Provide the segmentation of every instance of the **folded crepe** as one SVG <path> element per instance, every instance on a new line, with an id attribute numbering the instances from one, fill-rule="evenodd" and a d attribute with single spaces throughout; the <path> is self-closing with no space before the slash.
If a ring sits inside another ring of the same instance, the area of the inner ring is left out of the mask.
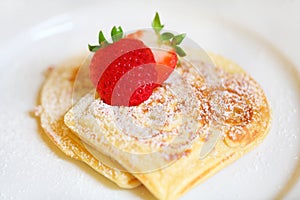
<path id="1" fill-rule="evenodd" d="M 87 149 L 87 147 L 80 138 L 73 133 L 64 123 L 64 115 L 71 107 L 79 97 L 73 97 L 73 91 L 79 66 L 67 66 L 62 66 L 55 68 L 50 68 L 50 70 L 46 80 L 41 90 L 40 97 L 40 104 L 37 108 L 37 114 L 40 118 L 40 122 L 45 134 L 47 134 L 53 143 L 63 152 L 70 157 L 84 162 L 101 174 L 118 185 L 123 188 L 133 188 L 141 184 L 136 178 L 129 173 L 118 170 L 110 167 L 100 160 L 109 160 L 111 159 L 104 155 L 97 154 L 97 158 L 90 153 L 92 149 Z M 79 92 L 76 94 L 84 93 L 85 89 L 89 89 L 89 85 L 85 81 L 81 82 Z"/>
<path id="2" fill-rule="evenodd" d="M 245 154 L 259 144 L 266 136 L 270 126 L 271 114 L 267 99 L 261 87 L 241 68 L 231 61 L 217 55 L 210 55 L 216 66 L 214 72 L 218 80 L 216 84 L 208 84 L 209 77 L 202 73 L 197 73 L 196 69 L 188 63 L 182 62 L 177 66 L 175 75 L 171 75 L 164 85 L 156 89 L 148 100 L 136 107 L 113 106 L 107 105 L 92 91 L 88 93 L 66 113 L 64 120 L 67 127 L 71 129 L 84 143 L 98 152 L 112 158 L 121 165 L 121 169 L 111 165 L 116 171 L 125 169 L 138 179 L 157 199 L 177 199 L 197 184 L 202 182 Z M 211 153 L 201 160 L 199 156 L 206 143 L 215 132 L 222 134 L 217 141 Z M 199 61 L 198 65 L 206 65 Z"/>

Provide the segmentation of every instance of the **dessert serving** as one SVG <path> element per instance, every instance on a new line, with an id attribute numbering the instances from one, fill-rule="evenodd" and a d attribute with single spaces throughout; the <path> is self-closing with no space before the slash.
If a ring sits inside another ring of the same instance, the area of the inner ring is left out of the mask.
<path id="1" fill-rule="evenodd" d="M 194 186 L 212 176 L 229 164 L 241 157 L 263 141 L 269 130 L 271 118 L 270 106 L 262 89 L 256 81 L 234 62 L 213 53 L 206 53 L 195 45 L 189 45 L 189 41 L 185 34 L 177 34 L 165 30 L 156 12 L 151 31 L 147 29 L 125 34 L 121 27 L 114 27 L 111 32 L 111 42 L 106 39 L 103 32 L 99 32 L 99 45 L 88 45 L 92 55 L 76 66 L 62 66 L 51 69 L 42 88 L 37 114 L 40 118 L 41 125 L 48 136 L 66 155 L 84 162 L 101 174 L 123 188 L 133 188 L 143 184 L 157 199 L 177 199 Z"/>

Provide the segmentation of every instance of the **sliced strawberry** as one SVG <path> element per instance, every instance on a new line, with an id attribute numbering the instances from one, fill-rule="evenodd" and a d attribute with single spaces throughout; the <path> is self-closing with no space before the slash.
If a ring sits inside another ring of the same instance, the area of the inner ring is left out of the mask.
<path id="1" fill-rule="evenodd" d="M 157 50 L 156 50 L 152 52 L 154 52 L 155 58 L 157 64 L 155 68 L 156 68 L 157 74 L 157 83 L 163 83 L 169 76 L 172 73 L 176 66 L 178 60 L 177 55 L 174 51 L 170 50 L 171 51 Z"/>

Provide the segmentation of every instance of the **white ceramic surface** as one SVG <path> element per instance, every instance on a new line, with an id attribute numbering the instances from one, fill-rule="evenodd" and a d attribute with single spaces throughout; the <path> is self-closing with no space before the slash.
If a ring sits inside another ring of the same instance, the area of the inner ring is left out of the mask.
<path id="1" fill-rule="evenodd" d="M 269 199 L 287 193 L 286 199 L 300 198 L 299 185 L 292 187 L 298 180 L 300 165 L 299 157 L 300 149 L 299 121 L 300 117 L 300 80 L 299 73 L 289 59 L 284 56 L 278 44 L 271 39 L 271 42 L 261 37 L 249 26 L 241 26 L 217 15 L 204 8 L 195 9 L 192 3 L 180 8 L 180 3 L 170 7 L 167 3 L 145 6 L 145 2 L 125 3 L 112 4 L 96 2 L 92 6 L 76 2 L 71 5 L 71 1 L 62 1 L 61 5 L 53 5 L 49 3 L 49 8 L 58 8 L 59 11 L 40 10 L 35 6 L 34 1 L 30 1 L 26 15 L 19 21 L 7 14 L 10 21 L 5 22 L 8 28 L 3 31 L 0 42 L 0 91 L 2 91 L 0 107 L 0 160 L 0 199 L 69 199 L 149 199 L 153 198 L 146 189 L 142 187 L 132 190 L 122 190 L 80 162 L 74 161 L 65 156 L 51 144 L 46 136 L 41 135 L 36 121 L 28 115 L 34 108 L 39 88 L 44 78 L 42 73 L 49 65 L 58 64 L 70 58 L 87 53 L 87 43 L 95 41 L 99 28 L 107 32 L 114 25 L 122 25 L 124 29 L 129 30 L 148 27 L 155 11 L 159 9 L 163 21 L 168 29 L 186 33 L 194 40 L 207 50 L 219 53 L 233 60 L 245 68 L 263 87 L 271 103 L 273 111 L 273 125 L 270 133 L 264 142 L 257 148 L 204 183 L 187 193 L 182 199 L 251 199 Z M 8 8 L 15 4 L 18 12 L 18 3 L 5 2 Z M 189 15 L 178 15 L 180 9 Z M 18 25 L 24 29 L 16 33 Z M 27 21 L 36 21 L 35 26 Z M 41 19 L 35 19 L 40 13 Z"/>

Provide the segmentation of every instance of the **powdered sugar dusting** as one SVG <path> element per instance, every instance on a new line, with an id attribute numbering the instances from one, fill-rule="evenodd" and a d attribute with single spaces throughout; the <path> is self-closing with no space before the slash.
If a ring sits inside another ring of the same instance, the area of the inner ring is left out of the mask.
<path id="1" fill-rule="evenodd" d="M 216 128 L 221 128 L 222 135 L 227 145 L 232 145 L 251 142 L 257 135 L 261 129 L 266 128 L 267 122 L 261 127 L 261 122 L 265 119 L 269 119 L 265 115 L 269 114 L 267 102 L 260 87 L 247 75 L 243 73 L 235 74 L 228 73 L 224 70 L 217 68 L 214 72 L 218 79 L 213 83 L 213 79 L 205 70 L 205 63 L 200 64 L 200 73 L 197 72 L 195 68 L 186 62 L 182 62 L 176 69 L 176 73 L 172 74 L 162 87 L 157 88 L 153 93 L 149 99 L 138 106 L 131 107 L 117 106 L 111 106 L 106 104 L 100 99 L 92 99 L 91 102 L 84 102 L 84 97 L 81 103 L 74 107 L 72 114 L 66 115 L 66 123 L 70 125 L 73 130 L 78 133 L 83 140 L 93 144 L 97 148 L 101 149 L 106 148 L 104 143 L 125 152 L 136 154 L 147 154 L 160 151 L 167 147 L 169 149 L 162 155 L 165 160 L 179 159 L 190 147 L 193 140 L 199 136 L 205 139 L 209 135 L 208 128 L 216 123 L 220 125 Z M 92 94 L 87 98 L 92 98 Z"/>

